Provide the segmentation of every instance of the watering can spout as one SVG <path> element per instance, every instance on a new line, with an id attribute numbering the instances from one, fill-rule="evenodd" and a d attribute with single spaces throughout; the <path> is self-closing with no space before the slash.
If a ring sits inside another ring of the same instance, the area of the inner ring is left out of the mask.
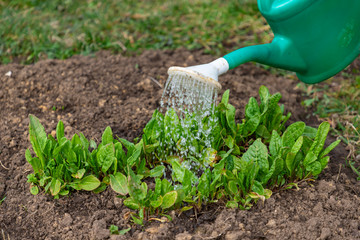
<path id="1" fill-rule="evenodd" d="M 271 43 L 267 44 L 258 45 L 241 48 L 226 55 L 224 57 L 229 64 L 229 69 L 232 69 L 246 62 L 253 61 L 274 67 L 281 68 L 287 70 L 298 72 L 302 72 L 306 71 L 306 64 L 289 39 L 283 37 L 277 36 Z"/>

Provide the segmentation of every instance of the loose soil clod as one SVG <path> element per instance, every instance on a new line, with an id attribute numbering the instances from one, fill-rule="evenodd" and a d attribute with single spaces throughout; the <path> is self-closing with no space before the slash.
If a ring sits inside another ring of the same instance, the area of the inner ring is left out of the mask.
<path id="1" fill-rule="evenodd" d="M 170 222 L 162 222 L 156 221 L 149 223 L 143 228 L 136 226 L 123 237 L 110 236 L 109 225 L 119 226 L 119 230 L 129 228 L 129 211 L 111 190 L 98 194 L 82 192 L 55 200 L 51 197 L 40 194 L 36 196 L 30 194 L 26 176 L 31 169 L 24 156 L 25 150 L 31 146 L 28 140 L 29 113 L 36 115 L 44 125 L 47 132 L 54 131 L 59 118 L 68 126 L 65 130 L 68 137 L 76 132 L 83 132 L 85 136 L 99 139 L 106 126 L 110 125 L 115 135 L 131 140 L 141 135 L 143 128 L 151 117 L 153 111 L 158 107 L 162 92 L 157 83 L 164 85 L 167 78 L 167 70 L 169 66 L 182 64 L 193 65 L 209 61 L 213 58 L 201 52 L 178 51 L 147 51 L 138 57 L 130 57 L 114 56 L 107 52 L 99 52 L 95 58 L 79 56 L 66 60 L 48 60 L 25 66 L 14 64 L 0 66 L 0 160 L 7 169 L 0 167 L 0 200 L 7 196 L 0 206 L 0 227 L 3 236 L 8 236 L 12 239 L 163 239 L 343 239 L 360 239 L 360 185 L 351 170 L 343 166 L 347 153 L 343 145 L 338 146 L 331 155 L 329 166 L 315 183 L 301 183 L 299 191 L 289 190 L 276 193 L 263 204 L 259 204 L 250 211 L 244 211 L 220 208 L 216 205 L 208 205 L 200 212 L 184 212 L 179 216 L 174 212 L 174 220 Z M 249 96 L 256 96 L 260 85 L 266 85 L 272 93 L 279 91 L 283 96 L 281 101 L 293 115 L 290 121 L 303 120 L 309 125 L 317 126 L 319 122 L 301 107 L 301 93 L 295 89 L 297 82 L 281 76 L 275 76 L 263 69 L 252 64 L 245 64 L 220 78 L 223 90 L 231 89 L 231 103 L 238 109 L 244 109 Z M 242 111 L 236 111 L 237 118 L 244 115 Z M 12 71 L 11 77 L 5 74 Z"/>

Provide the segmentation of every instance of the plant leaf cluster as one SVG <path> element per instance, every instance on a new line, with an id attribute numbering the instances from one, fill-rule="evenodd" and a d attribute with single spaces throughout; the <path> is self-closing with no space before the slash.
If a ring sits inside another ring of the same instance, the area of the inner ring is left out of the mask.
<path id="1" fill-rule="evenodd" d="M 284 127 L 291 114 L 284 114 L 284 107 L 277 104 L 282 96 L 278 93 L 271 95 L 266 87 L 261 86 L 259 90 L 260 102 L 251 97 L 245 109 L 245 118 L 237 124 L 235 120 L 235 108 L 229 102 L 229 90 L 224 93 L 221 101 L 210 116 L 203 118 L 201 123 L 193 124 L 191 131 L 196 132 L 201 124 L 203 129 L 212 129 L 206 134 L 198 134 L 194 141 L 182 143 L 182 138 L 185 132 L 174 110 L 170 110 L 164 115 L 158 111 L 154 112 L 153 116 L 144 129 L 144 134 L 139 142 L 133 143 L 121 138 L 115 140 L 110 127 L 106 127 L 99 146 L 93 140 L 89 141 L 81 134 L 75 134 L 70 141 L 64 135 L 64 126 L 60 120 L 56 130 L 56 140 L 50 135 L 46 136 L 44 129 L 36 117 L 30 115 L 30 124 L 29 128 L 30 138 L 36 157 L 32 157 L 30 150 L 26 150 L 26 158 L 35 171 L 28 176 L 32 193 L 37 194 L 40 188 L 56 197 L 69 194 L 71 190 L 82 190 L 100 192 L 109 186 L 123 198 L 124 205 L 137 211 L 131 215 L 134 222 L 140 224 L 154 214 L 165 214 L 167 210 L 175 208 L 185 211 L 193 208 L 200 209 L 204 203 L 221 202 L 229 206 L 247 210 L 260 199 L 264 200 L 270 197 L 273 189 L 295 187 L 297 182 L 304 179 L 316 178 L 327 165 L 329 158 L 328 154 L 340 141 L 336 141 L 324 149 L 325 141 L 330 128 L 329 123 L 323 122 L 318 129 L 307 126 L 301 121 Z M 184 149 L 194 149 L 184 155 Z M 168 146 L 165 142 L 170 142 L 176 145 Z"/>

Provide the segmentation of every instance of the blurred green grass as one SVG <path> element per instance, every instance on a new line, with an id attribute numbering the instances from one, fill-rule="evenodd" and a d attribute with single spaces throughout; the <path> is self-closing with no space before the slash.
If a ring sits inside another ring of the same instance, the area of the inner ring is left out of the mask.
<path id="1" fill-rule="evenodd" d="M 152 0 L 144 1 L 123 0 L 119 1 L 113 0 L 100 1 L 96 0 L 54 0 L 50 1 L 36 0 L 8 0 L 0 2 L 0 63 L 18 62 L 25 63 L 32 63 L 40 59 L 51 58 L 65 59 L 75 54 L 82 54 L 87 55 L 102 49 L 107 49 L 116 53 L 129 54 L 135 54 L 147 49 L 173 49 L 181 47 L 189 49 L 203 49 L 207 53 L 218 55 L 225 53 L 226 51 L 253 44 L 269 42 L 272 38 L 271 31 L 257 9 L 256 0 L 230 0 L 226 1 L 212 0 L 174 1 Z"/>

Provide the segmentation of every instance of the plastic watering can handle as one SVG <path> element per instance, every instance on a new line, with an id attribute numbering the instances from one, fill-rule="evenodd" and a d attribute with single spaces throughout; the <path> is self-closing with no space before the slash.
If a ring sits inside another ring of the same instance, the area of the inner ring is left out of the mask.
<path id="1" fill-rule="evenodd" d="M 230 69 L 249 61 L 254 61 L 271 66 L 296 72 L 299 79 L 306 83 L 317 83 L 327 79 L 338 73 L 353 61 L 360 53 L 360 0 L 258 0 L 258 6 L 261 13 L 266 19 L 274 34 L 274 38 L 271 43 L 241 48 L 224 56 L 229 65 Z"/>
<path id="2" fill-rule="evenodd" d="M 317 0 L 258 0 L 258 6 L 260 11 L 261 11 L 265 18 L 275 20 L 283 20 L 293 16 L 302 11 L 308 7 Z"/>

